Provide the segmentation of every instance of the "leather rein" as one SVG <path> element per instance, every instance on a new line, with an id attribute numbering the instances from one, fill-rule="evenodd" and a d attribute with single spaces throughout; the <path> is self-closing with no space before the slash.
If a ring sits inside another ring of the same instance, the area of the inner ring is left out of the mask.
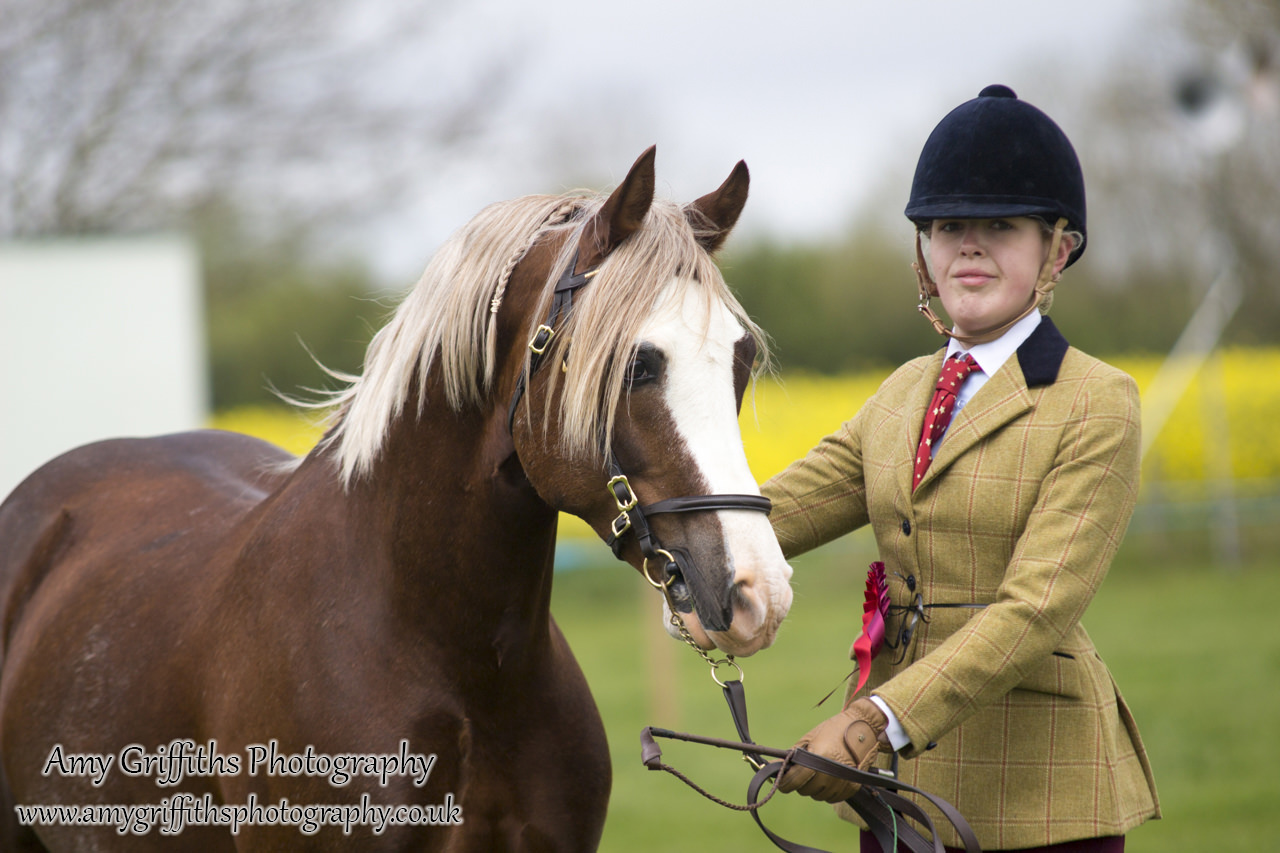
<path id="1" fill-rule="evenodd" d="M 764 825 L 758 811 L 777 791 L 778 781 L 791 765 L 803 766 L 861 786 L 846 802 L 865 822 L 883 851 L 909 850 L 913 853 L 945 853 L 945 846 L 929 814 L 917 803 L 902 794 L 913 794 L 931 803 L 953 827 L 967 853 L 981 853 L 981 848 L 969 824 L 954 806 L 941 798 L 898 780 L 896 753 L 891 770 L 863 771 L 799 748 L 784 750 L 762 746 L 753 741 L 749 731 L 743 671 L 730 654 L 723 660 L 713 659 L 693 641 L 671 603 L 670 587 L 650 581 L 666 598 L 672 614 L 671 620 L 685 641 L 711 666 L 711 678 L 721 687 L 740 741 L 731 741 L 648 726 L 641 731 L 641 759 L 646 768 L 668 772 L 705 797 L 725 807 L 749 813 L 767 838 L 786 853 L 826 853 L 781 837 Z M 674 767 L 661 761 L 662 752 L 655 739 L 660 737 L 739 751 L 756 773 L 748 784 L 746 805 L 736 805 L 712 795 Z M 721 680 L 718 668 L 727 664 L 737 670 L 737 679 Z M 909 818 L 925 828 L 926 834 L 899 818 Z M 770 779 L 774 784 L 761 800 L 760 793 Z M 767 763 L 765 757 L 780 759 Z"/>
<path id="2" fill-rule="evenodd" d="M 783 750 L 762 746 L 752 741 L 747 726 L 745 698 L 741 679 L 721 682 L 740 741 L 732 741 L 677 732 L 655 727 L 646 727 L 641 731 L 642 763 L 649 769 L 669 772 L 709 799 L 734 810 L 749 811 L 762 832 L 780 849 L 789 853 L 825 853 L 820 850 L 783 838 L 765 826 L 758 811 L 777 791 L 777 782 L 790 766 L 803 766 L 862 786 L 845 802 L 864 820 L 883 851 L 909 850 L 913 853 L 945 853 L 945 848 L 931 817 L 919 804 L 902 795 L 907 792 L 925 799 L 940 811 L 960 837 L 966 853 L 982 853 L 971 827 L 955 807 L 940 798 L 900 781 L 889 771 L 867 772 L 833 761 L 804 749 Z M 679 771 L 661 761 L 662 753 L 655 739 L 660 737 L 738 751 L 756 771 L 748 785 L 746 806 L 729 803 L 708 793 Z M 926 829 L 924 834 L 900 818 L 910 818 Z M 774 784 L 762 800 L 758 797 L 770 779 Z M 766 763 L 765 756 L 779 760 Z"/>

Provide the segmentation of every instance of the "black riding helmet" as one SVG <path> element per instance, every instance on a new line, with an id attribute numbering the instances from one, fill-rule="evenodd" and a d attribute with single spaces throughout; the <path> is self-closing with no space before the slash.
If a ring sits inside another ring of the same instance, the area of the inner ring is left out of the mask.
<path id="1" fill-rule="evenodd" d="M 1069 229 L 1086 236 L 1086 207 L 1083 174 L 1074 149 L 1063 131 L 1041 110 L 1022 100 L 1007 86 L 993 84 L 946 115 L 929 136 L 920 155 L 905 215 L 919 226 L 940 218 L 960 219 L 1035 216 L 1053 224 L 1061 217 L 1066 218 Z M 1084 253 L 1084 238 L 1067 262 L 1068 266 Z"/>

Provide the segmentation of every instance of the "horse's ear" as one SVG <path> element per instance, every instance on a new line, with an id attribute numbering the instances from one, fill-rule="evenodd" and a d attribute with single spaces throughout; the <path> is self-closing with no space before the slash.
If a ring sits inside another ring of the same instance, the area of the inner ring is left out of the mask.
<path id="1" fill-rule="evenodd" d="M 575 272 L 581 272 L 595 267 L 631 234 L 640 229 L 653 200 L 655 191 L 655 166 L 656 146 L 650 146 L 637 159 L 626 176 L 583 230 L 579 242 L 578 261 Z"/>
<path id="2" fill-rule="evenodd" d="M 723 243 L 736 223 L 747 200 L 749 184 L 749 174 L 745 161 L 739 161 L 723 184 L 713 192 L 701 197 L 687 206 L 685 212 L 700 242 L 709 253 L 714 253 Z"/>

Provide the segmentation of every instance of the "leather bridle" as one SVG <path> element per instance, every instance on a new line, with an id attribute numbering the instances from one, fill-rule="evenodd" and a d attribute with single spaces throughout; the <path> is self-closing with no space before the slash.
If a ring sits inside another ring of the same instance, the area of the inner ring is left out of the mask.
<path id="1" fill-rule="evenodd" d="M 749 510 L 768 514 L 771 510 L 771 500 L 759 495 L 729 494 L 672 497 L 641 506 L 615 454 L 610 447 L 607 453 L 607 489 L 620 513 L 611 524 L 611 532 L 605 540 L 617 558 L 621 560 L 627 534 L 633 534 L 645 559 L 645 573 L 651 584 L 667 591 L 680 573 L 688 577 L 694 562 L 686 550 L 677 547 L 665 548 L 653 532 L 648 520 L 652 515 L 725 510 Z M 530 356 L 527 370 L 521 371 L 509 406 L 508 429 L 512 431 L 517 407 L 534 375 L 542 364 L 559 326 L 570 314 L 575 292 L 589 284 L 599 271 L 599 265 L 580 273 L 575 273 L 579 255 L 576 251 L 557 281 L 547 316 L 537 328 L 529 343 Z M 719 624 L 715 613 L 700 614 L 705 628 L 712 630 L 728 630 L 729 624 Z M 661 575 L 657 580 L 648 573 L 649 560 L 661 565 Z M 682 609 L 688 612 L 693 606 L 687 603 Z"/>

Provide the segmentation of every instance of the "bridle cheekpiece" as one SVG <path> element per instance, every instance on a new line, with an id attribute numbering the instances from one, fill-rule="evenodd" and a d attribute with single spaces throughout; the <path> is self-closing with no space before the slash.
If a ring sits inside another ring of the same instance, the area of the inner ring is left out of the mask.
<path id="1" fill-rule="evenodd" d="M 649 525 L 648 517 L 659 514 L 725 510 L 746 510 L 769 513 L 772 507 L 769 499 L 759 495 L 732 494 L 673 497 L 642 506 L 611 447 L 607 455 L 607 489 L 620 513 L 611 524 L 611 531 L 605 540 L 617 558 L 621 560 L 626 534 L 633 534 L 644 557 L 645 575 L 651 584 L 663 591 L 674 618 L 678 606 L 671 596 L 670 587 L 678 573 L 688 574 L 694 563 L 686 550 L 676 547 L 664 548 Z M 599 264 L 581 273 L 574 273 L 579 257 L 576 251 L 557 281 L 547 316 L 535 331 L 528 345 L 530 353 L 528 368 L 521 372 L 509 407 L 508 430 L 512 432 L 517 407 L 534 375 L 543 362 L 560 323 L 570 314 L 575 292 L 590 283 L 599 272 Z M 648 573 L 649 560 L 660 561 L 662 574 L 658 580 Z M 707 623 L 712 614 L 706 614 L 701 618 L 710 630 L 727 630 L 728 624 L 721 626 Z"/>

